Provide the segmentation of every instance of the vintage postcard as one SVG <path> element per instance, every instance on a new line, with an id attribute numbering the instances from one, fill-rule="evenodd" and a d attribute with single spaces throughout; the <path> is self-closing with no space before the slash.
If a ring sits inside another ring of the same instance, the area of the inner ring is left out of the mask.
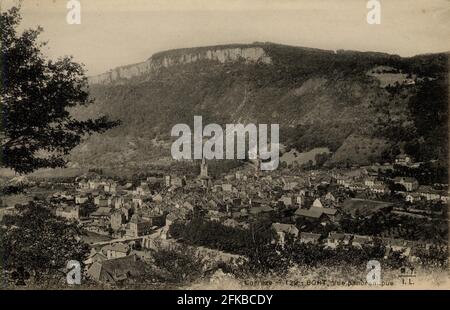
<path id="1" fill-rule="evenodd" d="M 109 289 L 216 290 L 449 289 L 448 134 L 450 6 L 449 0 L 312 0 L 207 0 L 1 0 L 1 48 L 0 267 L 1 289 Z M 271 294 L 239 297 L 249 303 L 271 303 Z M 197 302 L 181 295 L 180 304 Z"/>

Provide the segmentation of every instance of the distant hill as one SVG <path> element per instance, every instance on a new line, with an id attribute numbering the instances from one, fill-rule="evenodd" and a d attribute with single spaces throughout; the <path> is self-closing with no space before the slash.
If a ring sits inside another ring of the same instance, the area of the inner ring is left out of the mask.
<path id="1" fill-rule="evenodd" d="M 281 127 L 280 139 L 283 144 L 301 151 L 307 151 L 316 147 L 327 147 L 334 153 L 329 163 L 365 163 L 390 160 L 402 150 L 419 160 L 436 159 L 447 161 L 448 106 L 448 53 L 421 55 L 406 58 L 382 53 L 338 50 L 332 51 L 265 43 L 255 43 L 181 49 L 157 53 L 144 62 L 114 69 L 104 74 L 89 78 L 91 91 L 95 103 L 85 109 L 74 111 L 80 118 L 104 113 L 122 121 L 122 125 L 100 136 L 94 136 L 72 153 L 72 161 L 101 165 L 133 165 L 170 157 L 170 129 L 177 123 L 192 124 L 194 115 L 202 115 L 204 123 L 279 123 Z"/>

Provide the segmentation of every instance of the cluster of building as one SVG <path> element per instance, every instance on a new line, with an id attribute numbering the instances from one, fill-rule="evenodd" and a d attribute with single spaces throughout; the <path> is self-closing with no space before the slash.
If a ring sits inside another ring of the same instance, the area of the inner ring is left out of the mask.
<path id="1" fill-rule="evenodd" d="M 405 197 L 406 201 L 414 202 L 418 199 L 443 202 L 449 201 L 447 192 L 420 185 L 415 178 L 407 177 L 397 177 L 392 180 L 382 179 L 378 173 L 386 166 L 374 166 L 327 170 L 309 170 L 300 175 L 280 170 L 261 172 L 257 161 L 235 169 L 217 179 L 209 175 L 207 162 L 203 160 L 200 166 L 200 174 L 196 177 L 169 175 L 151 176 L 133 183 L 126 183 L 98 176 L 77 178 L 75 187 L 55 193 L 50 197 L 57 215 L 70 220 L 76 220 L 88 232 L 110 238 L 106 243 L 92 242 L 92 247 L 96 249 L 90 256 L 88 264 L 92 274 L 100 278 L 105 260 L 126 260 L 131 267 L 140 263 L 129 263 L 145 259 L 145 251 L 135 251 L 133 244 L 137 243 L 145 248 L 150 248 L 154 238 L 161 240 L 172 240 L 168 233 L 170 225 L 176 221 L 187 221 L 197 213 L 201 213 L 206 219 L 219 222 L 226 226 L 242 228 L 249 228 L 251 221 L 263 216 L 274 221 L 272 227 L 279 237 L 277 242 L 283 243 L 287 233 L 303 242 L 320 243 L 332 249 L 341 243 L 359 247 L 373 242 L 373 237 L 347 234 L 331 233 L 326 236 L 299 229 L 298 222 L 310 221 L 325 226 L 329 223 L 338 223 L 343 215 L 367 218 L 375 214 L 394 212 L 394 204 L 382 199 L 391 193 L 389 182 L 401 184 L 405 190 L 396 191 Z M 403 251 L 413 258 L 415 249 L 428 249 L 432 243 L 414 242 L 401 239 L 382 238 L 388 249 Z M 400 157 L 398 164 L 410 165 L 410 160 Z"/>
<path id="2" fill-rule="evenodd" d="M 340 173 L 335 172 L 333 176 L 338 184 L 353 191 L 366 191 L 379 194 L 391 194 L 392 192 L 389 183 L 401 185 L 401 189 L 394 190 L 395 192 L 402 195 L 406 201 L 413 203 L 421 200 L 448 203 L 449 198 L 448 191 L 448 184 L 439 184 L 446 189 L 438 189 L 428 185 L 421 185 L 415 177 L 399 176 L 392 179 L 380 178 L 379 172 L 389 170 L 393 170 L 393 164 L 386 164 L 384 165 L 375 165 L 367 167 L 362 167 L 365 171 L 359 174 L 357 169 L 353 169 Z M 414 163 L 411 157 L 404 154 L 399 154 L 395 160 L 395 164 L 415 168 L 419 167 L 421 163 Z"/>
<path id="3" fill-rule="evenodd" d="M 323 234 L 307 232 L 300 232 L 296 226 L 292 224 L 273 223 L 272 226 L 278 237 L 272 242 L 276 242 L 283 246 L 288 235 L 293 238 L 298 239 L 301 243 L 320 244 L 324 246 L 325 248 L 334 249 L 341 245 L 346 246 L 352 246 L 357 248 L 361 248 L 365 246 L 374 246 L 376 238 L 372 236 L 333 232 L 331 232 L 324 237 Z M 377 238 L 386 248 L 386 256 L 392 251 L 400 252 L 412 262 L 419 260 L 419 256 L 417 254 L 421 251 L 429 251 L 433 246 L 442 247 L 442 245 L 436 245 L 431 242 L 423 242 L 392 238 L 383 238 Z"/>

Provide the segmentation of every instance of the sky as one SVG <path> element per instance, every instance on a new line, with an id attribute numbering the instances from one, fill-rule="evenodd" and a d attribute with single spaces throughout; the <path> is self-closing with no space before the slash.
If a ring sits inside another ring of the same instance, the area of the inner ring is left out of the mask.
<path id="1" fill-rule="evenodd" d="M 450 51 L 450 0 L 381 0 L 381 25 L 369 25 L 366 20 L 368 0 L 221 0 L 81 0 L 81 25 L 69 25 L 66 21 L 68 0 L 22 0 L 23 21 L 19 29 L 34 28 L 39 25 L 45 28 L 40 39 L 49 43 L 44 52 L 51 58 L 72 54 L 75 60 L 85 64 L 88 75 L 99 74 L 119 66 L 145 61 L 154 53 L 170 49 L 233 43 L 270 42 L 332 50 L 341 49 L 387 52 L 404 56 L 435 52 Z M 0 0 L 1 9 L 5 10 L 19 0 Z"/>

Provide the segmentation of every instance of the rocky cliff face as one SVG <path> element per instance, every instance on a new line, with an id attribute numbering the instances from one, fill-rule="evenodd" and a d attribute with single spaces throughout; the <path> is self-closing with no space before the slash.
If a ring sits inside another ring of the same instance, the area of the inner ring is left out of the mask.
<path id="1" fill-rule="evenodd" d="M 268 64 L 271 63 L 271 59 L 266 53 L 262 47 L 254 47 L 239 46 L 235 47 L 212 47 L 174 50 L 156 54 L 144 62 L 116 68 L 108 72 L 95 76 L 89 78 L 89 84 L 108 84 L 129 79 L 147 74 L 151 74 L 157 71 L 161 68 L 167 68 L 173 66 L 187 64 L 203 60 L 208 60 L 223 63 L 241 61 L 248 63 L 255 63 L 260 62 Z"/>

